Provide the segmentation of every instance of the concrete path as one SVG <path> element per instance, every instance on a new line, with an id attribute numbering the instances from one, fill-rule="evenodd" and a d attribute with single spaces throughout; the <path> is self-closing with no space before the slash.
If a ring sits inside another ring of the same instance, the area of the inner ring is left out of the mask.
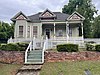
<path id="1" fill-rule="evenodd" d="M 42 67 L 42 65 L 24 65 L 23 67 L 19 69 L 16 75 L 39 75 L 40 71 Z"/>

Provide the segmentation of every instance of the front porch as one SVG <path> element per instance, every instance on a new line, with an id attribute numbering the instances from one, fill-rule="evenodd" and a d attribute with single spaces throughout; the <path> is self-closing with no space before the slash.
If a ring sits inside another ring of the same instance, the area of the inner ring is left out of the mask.
<path id="1" fill-rule="evenodd" d="M 82 25 L 84 24 L 80 23 L 42 23 L 42 36 L 45 38 L 47 35 L 48 39 L 63 40 L 64 40 L 68 38 L 74 38 L 72 39 L 77 38 L 82 38 L 83 40 L 83 26 Z"/>

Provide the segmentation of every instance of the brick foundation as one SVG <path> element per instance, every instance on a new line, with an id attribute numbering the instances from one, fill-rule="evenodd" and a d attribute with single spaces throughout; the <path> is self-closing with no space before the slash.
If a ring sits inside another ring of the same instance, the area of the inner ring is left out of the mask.
<path id="1" fill-rule="evenodd" d="M 24 52 L 12 51 L 0 51 L 0 62 L 4 63 L 15 64 L 23 64 L 24 62 Z"/>
<path id="2" fill-rule="evenodd" d="M 100 52 L 74 52 L 70 53 L 66 52 L 45 52 L 45 61 L 48 62 L 56 62 L 69 61 L 85 61 L 89 60 L 96 61 L 100 60 Z"/>

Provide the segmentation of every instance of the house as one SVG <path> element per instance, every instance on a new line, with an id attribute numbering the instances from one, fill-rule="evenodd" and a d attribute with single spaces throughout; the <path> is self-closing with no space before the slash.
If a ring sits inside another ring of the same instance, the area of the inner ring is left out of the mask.
<path id="1" fill-rule="evenodd" d="M 44 62 L 44 51 L 48 49 L 50 49 L 54 47 L 58 44 L 69 43 L 74 43 L 79 44 L 80 48 L 82 46 L 84 42 L 83 33 L 83 22 L 85 19 L 84 17 L 77 12 L 76 11 L 71 14 L 71 15 L 59 12 L 53 12 L 47 9 L 43 12 L 40 12 L 36 14 L 29 16 L 27 16 L 22 12 L 17 13 L 11 20 L 15 23 L 14 39 L 10 38 L 8 41 L 8 43 L 25 42 L 30 42 L 28 47 L 27 48 L 25 52 L 25 64 L 43 64 Z"/>
<path id="2" fill-rule="evenodd" d="M 85 19 L 84 17 L 77 12 L 76 11 L 71 14 L 71 15 L 59 12 L 53 12 L 47 9 L 45 11 L 41 12 L 38 13 L 30 16 L 27 16 L 22 12 L 17 13 L 11 20 L 15 23 L 14 39 L 10 39 L 9 42 L 14 42 L 27 41 L 29 40 L 30 42 L 33 38 L 34 37 L 38 39 L 45 39 L 46 35 L 48 38 L 48 39 L 52 39 L 52 41 L 53 41 L 57 40 L 55 41 L 63 42 L 63 43 L 67 41 L 67 42 L 74 43 L 79 43 L 79 44 L 84 42 L 83 39 L 83 22 Z"/>

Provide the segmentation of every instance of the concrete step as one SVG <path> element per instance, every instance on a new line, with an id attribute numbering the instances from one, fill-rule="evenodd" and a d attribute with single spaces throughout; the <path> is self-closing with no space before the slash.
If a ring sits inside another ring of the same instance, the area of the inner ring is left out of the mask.
<path id="1" fill-rule="evenodd" d="M 28 55 L 40 54 L 42 54 L 42 51 L 32 51 L 28 52 Z"/>
<path id="2" fill-rule="evenodd" d="M 42 52 L 42 50 L 31 50 L 33 51 L 29 51 L 32 52 Z"/>
<path id="3" fill-rule="evenodd" d="M 28 55 L 41 55 L 43 53 L 41 52 L 36 52 L 38 53 L 34 52 L 35 53 L 30 52 L 32 53 L 28 53 Z"/>
<path id="4" fill-rule="evenodd" d="M 39 75 L 39 73 L 42 67 L 42 65 L 24 65 L 23 67 L 19 69 L 16 75 Z"/>
<path id="5" fill-rule="evenodd" d="M 27 62 L 42 62 L 42 59 L 27 59 Z"/>
<path id="6" fill-rule="evenodd" d="M 30 55 L 26 58 L 30 59 L 34 59 L 36 58 L 39 59 L 37 58 L 42 59 L 42 55 Z"/>
<path id="7" fill-rule="evenodd" d="M 39 75 L 39 71 L 21 71 L 16 74 L 17 75 Z"/>
<path id="8" fill-rule="evenodd" d="M 34 50 L 29 52 L 28 51 L 27 61 L 28 62 L 24 64 L 27 64 L 38 63 L 42 63 L 42 50 Z"/>

